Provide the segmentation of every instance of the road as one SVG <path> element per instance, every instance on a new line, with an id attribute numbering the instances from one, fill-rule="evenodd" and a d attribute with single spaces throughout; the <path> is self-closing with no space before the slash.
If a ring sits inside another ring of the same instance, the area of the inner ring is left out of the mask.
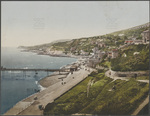
<path id="1" fill-rule="evenodd" d="M 128 81 L 129 79 L 129 77 L 119 77 L 115 76 L 115 74 L 116 72 L 111 70 L 110 68 L 109 70 L 105 72 L 105 75 L 108 77 L 112 78 L 113 80 L 114 81 L 118 79 L 124 80 Z"/>
<path id="2" fill-rule="evenodd" d="M 108 77 L 112 78 L 114 80 L 112 82 L 118 79 L 127 81 L 132 77 L 118 77 L 114 74 L 117 72 L 111 70 L 110 68 L 109 70 L 105 72 L 105 75 Z M 137 81 L 147 83 L 149 83 L 149 80 L 135 80 Z"/>

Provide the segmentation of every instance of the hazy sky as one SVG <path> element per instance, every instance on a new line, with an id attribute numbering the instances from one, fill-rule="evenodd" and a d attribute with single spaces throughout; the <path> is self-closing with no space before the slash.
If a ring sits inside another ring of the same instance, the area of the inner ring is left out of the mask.
<path id="1" fill-rule="evenodd" d="M 142 24 L 149 22 L 149 2 L 147 1 L 90 1 L 92 2 L 86 1 L 46 1 L 1 1 L 1 7 L 2 11 L 1 12 L 1 46 L 14 46 L 16 47 L 22 45 L 36 45 L 50 42 L 55 40 L 66 39 L 71 39 L 85 37 L 100 35 L 106 34 L 112 32 L 119 30 L 124 29 Z"/>

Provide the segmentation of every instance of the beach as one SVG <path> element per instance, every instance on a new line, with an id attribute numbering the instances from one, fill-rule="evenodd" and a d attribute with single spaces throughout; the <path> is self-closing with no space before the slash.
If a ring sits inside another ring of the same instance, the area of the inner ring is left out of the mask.
<path id="1" fill-rule="evenodd" d="M 26 98 L 19 102 L 13 107 L 4 114 L 5 115 L 42 115 L 44 111 L 39 109 L 39 105 L 41 105 L 44 107 L 49 103 L 53 102 L 54 100 L 63 94 L 68 91 L 73 87 L 86 78 L 94 69 L 90 68 L 85 67 L 87 66 L 81 65 L 80 64 L 80 68 L 78 70 L 74 71 L 73 70 L 73 74 L 69 72 L 55 72 L 50 76 L 44 78 L 38 82 L 43 89 L 41 89 L 41 91 L 34 94 Z M 71 66 L 73 65 L 68 65 Z M 64 66 L 63 68 L 65 68 Z"/>

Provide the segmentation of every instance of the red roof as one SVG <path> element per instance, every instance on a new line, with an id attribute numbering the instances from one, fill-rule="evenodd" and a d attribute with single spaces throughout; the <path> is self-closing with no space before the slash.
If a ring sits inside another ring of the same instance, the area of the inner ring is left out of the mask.
<path id="1" fill-rule="evenodd" d="M 125 43 L 132 43 L 134 41 L 130 40 L 126 40 Z"/>

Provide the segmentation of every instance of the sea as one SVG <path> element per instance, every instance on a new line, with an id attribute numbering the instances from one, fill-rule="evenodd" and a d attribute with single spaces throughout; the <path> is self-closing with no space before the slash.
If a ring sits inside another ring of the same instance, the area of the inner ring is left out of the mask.
<path id="1" fill-rule="evenodd" d="M 37 91 L 41 89 L 41 87 L 38 82 L 41 79 L 47 76 L 52 74 L 54 72 L 36 72 L 32 71 L 28 72 L 18 71 L 1 71 L 1 82 L 0 101 L 0 114 L 4 114 L 6 112 L 11 108 L 18 102 L 27 97 L 37 92 Z M 68 57 L 56 57 L 45 55 L 37 55 L 36 53 L 28 52 L 22 52 L 21 49 L 8 47 L 2 47 L 1 50 L 1 66 L 3 66 L 3 68 L 22 68 L 26 69 L 30 68 L 37 69 L 35 68 L 46 69 L 59 69 L 64 66 L 68 64 L 70 64 L 77 61 L 77 59 Z"/>

